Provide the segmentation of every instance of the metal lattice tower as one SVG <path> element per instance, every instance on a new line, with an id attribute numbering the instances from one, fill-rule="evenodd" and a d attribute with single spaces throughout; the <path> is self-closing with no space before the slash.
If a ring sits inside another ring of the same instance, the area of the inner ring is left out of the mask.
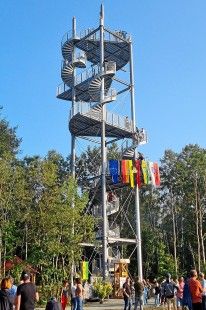
<path id="1" fill-rule="evenodd" d="M 92 137 L 99 137 L 101 140 L 101 172 L 96 183 L 93 190 L 99 198 L 100 203 L 96 206 L 91 203 L 92 213 L 100 219 L 98 238 L 102 245 L 102 267 L 104 279 L 108 274 L 110 257 L 108 252 L 114 245 L 133 244 L 137 249 L 138 271 L 140 278 L 142 278 L 142 265 L 141 242 L 139 207 L 139 196 L 138 187 L 135 188 L 135 206 L 136 228 L 133 239 L 122 236 L 119 226 L 114 224 L 114 217 L 120 209 L 118 196 L 113 202 L 108 202 L 108 193 L 112 191 L 113 186 L 107 172 L 107 146 L 114 141 L 119 141 L 126 138 L 129 142 L 123 154 L 123 158 L 134 159 L 138 158 L 138 153 L 136 149 L 138 145 L 145 142 L 146 138 L 145 131 L 136 127 L 135 114 L 134 82 L 132 40 L 130 36 L 124 31 L 112 31 L 104 27 L 104 13 L 103 6 L 101 6 L 100 19 L 99 26 L 95 29 L 88 29 L 77 35 L 76 28 L 76 21 L 73 17 L 73 26 L 72 33 L 66 33 L 62 40 L 62 50 L 63 60 L 61 72 L 61 77 L 63 82 L 57 89 L 57 98 L 72 102 L 69 121 L 69 128 L 71 136 L 72 173 L 75 178 L 75 143 L 77 138 Z M 130 117 L 112 113 L 107 107 L 112 105 L 123 92 L 129 92 L 130 96 L 130 102 L 127 108 L 130 113 Z M 117 76 L 126 71 L 124 66 L 128 66 L 128 81 L 122 80 Z M 110 87 L 115 81 L 118 86 L 114 89 Z M 121 181 L 115 185 L 115 189 L 122 186 Z"/>

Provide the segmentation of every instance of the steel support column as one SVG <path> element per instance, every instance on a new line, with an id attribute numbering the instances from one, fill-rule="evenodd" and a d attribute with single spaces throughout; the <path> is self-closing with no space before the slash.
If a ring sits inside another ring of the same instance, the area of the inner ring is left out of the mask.
<path id="1" fill-rule="evenodd" d="M 76 152 L 75 147 L 76 149 L 75 143 L 75 139 L 76 141 L 75 135 L 72 134 L 71 137 L 71 174 L 74 179 L 75 177 L 75 166 Z M 75 95 L 75 87 L 74 83 L 75 79 L 75 68 L 73 71 L 73 79 L 72 96 L 72 111 L 74 111 L 75 104 L 76 100 Z M 76 19 L 77 18 L 73 17 L 72 22 L 72 35 L 74 39 L 76 36 Z M 73 47 L 72 59 L 72 63 L 74 61 L 75 53 L 75 47 Z"/>
<path id="2" fill-rule="evenodd" d="M 75 179 L 75 170 L 76 162 L 75 164 L 76 158 L 76 138 L 74 134 L 71 134 L 71 174 L 74 179 Z M 75 82 L 74 84 L 75 78 L 75 70 L 74 68 L 72 78 L 73 78 L 72 97 L 72 111 L 74 111 L 76 99 L 75 92 Z M 71 284 L 71 288 L 73 285 L 73 281 L 75 272 L 74 255 L 73 250 L 71 260 L 72 260 L 71 273 L 71 278 L 70 280 Z M 72 35 L 74 39 L 76 36 L 76 19 L 77 18 L 73 17 L 72 22 Z M 74 62 L 75 54 L 75 47 L 73 46 L 72 58 L 72 62 Z M 74 199 L 72 202 L 72 208 L 76 207 L 75 206 L 74 203 Z M 73 221 L 72 233 L 74 234 L 74 223 Z"/>
<path id="3" fill-rule="evenodd" d="M 136 229 L 137 249 L 137 257 L 138 271 L 138 275 L 142 281 L 143 278 L 142 269 L 142 254 L 141 235 L 140 215 L 139 190 L 138 185 L 136 185 L 135 188 L 135 204 L 136 224 Z M 130 82 L 131 88 L 130 92 L 131 98 L 131 116 L 133 123 L 133 131 L 136 132 L 136 124 L 135 105 L 134 86 L 134 79 L 133 60 L 133 52 L 132 43 L 130 40 Z M 135 160 L 137 157 L 137 149 L 135 152 Z"/>
<path id="4" fill-rule="evenodd" d="M 107 278 L 108 272 L 108 247 L 107 224 L 106 201 L 106 169 L 107 161 L 106 163 L 107 158 L 106 149 L 105 127 L 106 117 L 106 106 L 107 105 L 103 104 L 104 100 L 104 90 L 105 86 L 103 74 L 104 70 L 104 10 L 103 5 L 101 5 L 100 18 L 100 66 L 102 78 L 101 89 L 100 101 L 102 104 L 102 113 L 101 136 L 101 159 L 102 173 L 101 177 L 102 187 L 102 206 L 103 228 L 103 234 L 102 238 L 103 250 L 102 264 L 103 270 L 103 279 Z"/>

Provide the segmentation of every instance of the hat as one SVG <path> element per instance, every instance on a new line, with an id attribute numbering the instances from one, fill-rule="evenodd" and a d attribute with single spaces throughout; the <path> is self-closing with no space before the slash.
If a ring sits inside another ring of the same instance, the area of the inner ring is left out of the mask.
<path id="1" fill-rule="evenodd" d="M 167 273 L 166 276 L 166 278 L 171 278 L 171 274 L 169 273 Z"/>
<path id="2" fill-rule="evenodd" d="M 24 270 L 21 275 L 21 280 L 25 280 L 30 279 L 30 275 L 29 271 Z"/>

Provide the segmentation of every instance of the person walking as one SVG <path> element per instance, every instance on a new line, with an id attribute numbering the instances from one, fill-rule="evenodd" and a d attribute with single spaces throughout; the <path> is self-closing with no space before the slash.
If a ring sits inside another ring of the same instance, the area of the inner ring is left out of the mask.
<path id="1" fill-rule="evenodd" d="M 192 300 L 189 287 L 189 278 L 187 277 L 184 282 L 185 283 L 183 291 L 183 298 L 182 302 L 183 306 L 183 309 L 187 308 L 188 310 L 192 310 Z"/>
<path id="2" fill-rule="evenodd" d="M 81 280 L 82 279 L 78 278 L 76 280 L 76 310 L 83 310 L 83 301 L 84 293 L 84 289 L 82 285 Z"/>
<path id="3" fill-rule="evenodd" d="M 127 277 L 125 283 L 123 285 L 123 290 L 124 306 L 124 310 L 131 310 L 132 305 L 131 296 L 132 293 L 131 288 L 131 282 L 129 277 Z"/>
<path id="4" fill-rule="evenodd" d="M 155 278 L 154 285 L 154 296 L 155 306 L 158 307 L 159 307 L 160 303 L 160 286 L 156 279 Z"/>
<path id="5" fill-rule="evenodd" d="M 137 310 L 138 308 L 138 304 L 140 308 L 140 310 L 142 310 L 143 306 L 143 299 L 144 289 L 144 285 L 142 281 L 140 280 L 139 276 L 136 276 L 134 284 L 135 294 L 135 299 L 134 310 Z"/>
<path id="6" fill-rule="evenodd" d="M 14 283 L 14 281 L 13 277 L 9 276 L 8 279 L 9 279 L 11 283 L 11 287 L 8 291 L 8 293 L 11 299 L 13 304 L 14 304 L 16 296 L 17 291 L 17 287 Z"/>
<path id="7" fill-rule="evenodd" d="M 143 305 L 146 305 L 148 302 L 148 293 L 149 295 L 148 291 L 149 289 L 147 285 L 147 282 L 143 279 L 144 290 L 143 291 Z"/>
<path id="8" fill-rule="evenodd" d="M 202 310 L 202 296 L 203 290 L 201 284 L 197 279 L 197 272 L 194 268 L 190 273 L 190 278 L 188 282 L 189 286 L 189 288 L 192 300 L 192 309 L 195 310 Z"/>
<path id="9" fill-rule="evenodd" d="M 178 288 L 176 296 L 177 296 L 177 308 L 178 310 L 182 309 L 183 305 L 183 296 L 184 286 L 185 284 L 184 279 L 183 277 L 179 277 L 178 280 Z"/>
<path id="10" fill-rule="evenodd" d="M 63 286 L 61 292 L 61 300 L 62 310 L 66 310 L 65 309 L 68 303 L 69 296 L 68 281 L 66 280 L 63 281 Z"/>
<path id="11" fill-rule="evenodd" d="M 76 310 L 77 305 L 76 304 L 76 290 L 77 286 L 76 283 L 73 283 L 71 286 L 71 308 L 72 310 Z"/>
<path id="12" fill-rule="evenodd" d="M 7 278 L 3 278 L 1 282 L 0 299 L 0 309 L 3 310 L 13 310 L 13 303 L 11 297 L 9 295 L 8 291 L 11 287 L 11 283 L 9 279 Z"/>
<path id="13" fill-rule="evenodd" d="M 16 306 L 15 310 L 34 310 L 35 306 L 35 302 L 39 300 L 39 296 L 35 285 L 31 282 L 30 281 L 30 275 L 29 271 L 24 270 L 21 275 L 21 278 L 22 284 L 21 284 L 17 287 L 16 300 Z"/>
<path id="14" fill-rule="evenodd" d="M 203 290 L 202 295 L 202 309 L 205 310 L 206 310 L 206 281 L 204 277 L 204 273 L 200 272 L 199 275 L 199 280 L 201 284 Z"/>
<path id="15" fill-rule="evenodd" d="M 163 284 L 163 291 L 164 297 L 166 301 L 168 310 L 171 310 L 171 304 L 173 305 L 173 309 L 176 310 L 177 310 L 176 301 L 175 290 L 178 290 L 178 288 L 176 284 L 172 281 L 171 276 L 169 273 L 166 275 L 166 279 L 164 283 Z"/>

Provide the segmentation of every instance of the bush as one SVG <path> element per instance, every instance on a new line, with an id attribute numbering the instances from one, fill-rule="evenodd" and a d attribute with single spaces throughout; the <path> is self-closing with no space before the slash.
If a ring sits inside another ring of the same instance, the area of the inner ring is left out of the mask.
<path id="1" fill-rule="evenodd" d="M 100 299 L 100 302 L 104 302 L 103 301 L 106 297 L 110 297 L 109 296 L 112 292 L 112 287 L 111 283 L 102 281 L 103 280 L 99 280 L 94 283 L 94 291 Z"/>

